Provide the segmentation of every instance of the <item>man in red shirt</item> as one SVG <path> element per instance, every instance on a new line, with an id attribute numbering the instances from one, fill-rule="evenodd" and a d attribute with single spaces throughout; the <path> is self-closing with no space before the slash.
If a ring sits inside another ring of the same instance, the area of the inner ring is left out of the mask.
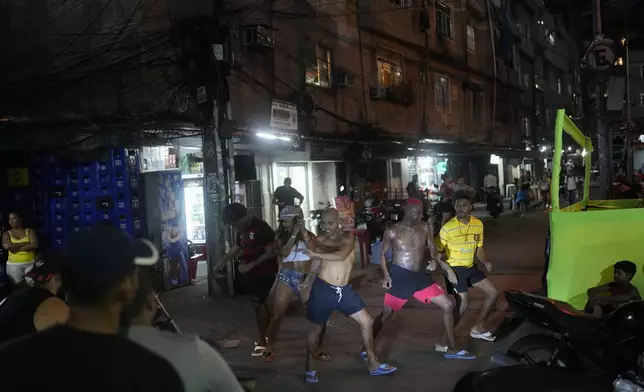
<path id="1" fill-rule="evenodd" d="M 254 302 L 259 338 L 253 351 L 252 356 L 262 356 L 266 343 L 266 336 L 269 320 L 269 315 L 266 303 L 278 270 L 278 262 L 274 247 L 275 234 L 270 225 L 260 218 L 249 215 L 246 207 L 239 203 L 232 203 L 224 208 L 222 215 L 223 223 L 234 227 L 237 231 L 237 237 L 236 244 L 215 264 L 215 269 L 221 268 L 227 262 L 239 256 L 240 262 L 237 268 L 248 293 L 251 294 Z"/>

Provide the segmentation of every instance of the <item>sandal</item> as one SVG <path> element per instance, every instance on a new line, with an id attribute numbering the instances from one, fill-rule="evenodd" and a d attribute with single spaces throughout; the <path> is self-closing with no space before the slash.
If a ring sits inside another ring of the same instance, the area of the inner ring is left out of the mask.
<path id="1" fill-rule="evenodd" d="M 258 345 L 257 343 L 254 343 L 254 347 L 253 350 L 250 355 L 253 357 L 261 357 L 266 349 L 266 347 Z"/>
<path id="2" fill-rule="evenodd" d="M 452 354 L 448 353 L 444 354 L 445 359 L 452 359 L 469 360 L 473 360 L 477 357 L 465 350 L 462 350 Z"/>
<path id="3" fill-rule="evenodd" d="M 311 371 L 307 371 L 305 374 L 305 381 L 308 383 L 317 383 L 319 380 L 316 369 Z"/>
<path id="4" fill-rule="evenodd" d="M 487 331 L 483 332 L 479 332 L 472 329 L 470 332 L 470 336 L 473 338 L 487 341 L 492 342 L 494 342 L 496 338 L 491 332 Z"/>
<path id="5" fill-rule="evenodd" d="M 360 353 L 361 359 L 365 362 L 369 361 L 368 360 L 368 356 L 366 352 L 367 351 L 363 351 Z"/>
<path id="6" fill-rule="evenodd" d="M 378 368 L 369 371 L 369 375 L 374 376 L 388 375 L 397 371 L 397 368 L 392 366 L 385 363 L 383 363 Z"/>
<path id="7" fill-rule="evenodd" d="M 321 351 L 314 355 L 314 357 L 318 360 L 322 361 L 327 362 L 331 361 L 332 356 L 329 353 Z"/>
<path id="8" fill-rule="evenodd" d="M 448 346 L 446 345 L 444 345 L 437 343 L 435 345 L 435 351 L 438 352 L 443 353 L 447 353 L 448 351 Z"/>

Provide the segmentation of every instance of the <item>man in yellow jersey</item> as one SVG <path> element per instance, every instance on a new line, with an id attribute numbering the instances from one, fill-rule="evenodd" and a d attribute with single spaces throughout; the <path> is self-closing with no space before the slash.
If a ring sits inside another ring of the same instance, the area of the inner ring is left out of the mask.
<path id="1" fill-rule="evenodd" d="M 444 224 L 440 230 L 437 245 L 438 250 L 443 253 L 447 262 L 457 276 L 458 282 L 454 284 L 450 283 L 449 279 L 445 279 L 447 291 L 454 293 L 458 307 L 458 312 L 455 316 L 454 324 L 456 326 L 460 318 L 468 308 L 468 293 L 469 287 L 475 287 L 481 289 L 485 294 L 485 300 L 475 324 L 470 331 L 471 337 L 488 341 L 494 341 L 495 337 L 485 328 L 485 323 L 499 296 L 499 292 L 482 271 L 477 268 L 474 262 L 475 256 L 484 265 L 488 272 L 492 270 L 492 265 L 488 260 L 483 247 L 484 230 L 482 221 L 470 215 L 473 206 L 467 193 L 458 191 L 453 197 L 456 216 Z"/>

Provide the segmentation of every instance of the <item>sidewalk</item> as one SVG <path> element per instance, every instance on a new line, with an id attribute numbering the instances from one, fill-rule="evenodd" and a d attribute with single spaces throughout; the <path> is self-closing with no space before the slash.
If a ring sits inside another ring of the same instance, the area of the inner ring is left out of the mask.
<path id="1" fill-rule="evenodd" d="M 378 348 L 380 358 L 400 367 L 399 373 L 385 377 L 369 377 L 358 353 L 361 347 L 359 329 L 355 323 L 339 314 L 334 314 L 329 323 L 325 349 L 333 355 L 333 360 L 327 363 L 319 362 L 320 384 L 307 386 L 302 380 L 305 356 L 305 338 L 310 326 L 304 315 L 304 309 L 295 302 L 282 324 L 276 348 L 277 354 L 274 363 L 265 364 L 249 356 L 253 341 L 257 339 L 253 312 L 248 298 L 207 298 L 207 286 L 202 283 L 190 287 L 160 294 L 162 301 L 184 332 L 197 333 L 217 347 L 235 370 L 251 373 L 258 381 L 257 391 L 367 391 L 405 388 L 405 392 L 426 391 L 450 391 L 457 380 L 468 371 L 491 367 L 487 357 L 494 349 L 494 344 L 472 340 L 469 336 L 469 329 L 482 302 L 481 294 L 474 290 L 471 295 L 470 308 L 457 332 L 457 342 L 480 357 L 473 361 L 446 360 L 433 352 L 433 345 L 443 332 L 441 311 L 431 305 L 424 305 L 412 300 L 384 329 L 386 336 L 383 347 Z M 500 289 L 519 288 L 528 291 L 538 291 L 543 265 L 543 248 L 547 227 L 547 215 L 534 213 L 522 220 L 511 216 L 503 216 L 497 220 L 486 220 L 486 251 L 495 268 L 489 279 Z M 381 311 L 384 292 L 377 281 L 364 284 L 358 289 L 372 315 L 377 315 Z M 502 298 L 497 305 L 491 324 L 497 324 L 505 314 L 506 303 Z M 220 344 L 222 340 L 240 340 L 237 348 L 223 348 Z"/>

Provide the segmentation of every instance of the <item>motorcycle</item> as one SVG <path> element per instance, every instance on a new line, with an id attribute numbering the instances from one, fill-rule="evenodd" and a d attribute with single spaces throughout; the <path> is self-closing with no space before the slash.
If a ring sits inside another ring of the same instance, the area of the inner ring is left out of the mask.
<path id="1" fill-rule="evenodd" d="M 486 204 L 486 211 L 495 219 L 503 213 L 504 208 L 503 204 L 503 200 L 499 191 L 497 187 L 491 187 L 484 189 L 484 193 Z"/>
<path id="2" fill-rule="evenodd" d="M 585 374 L 572 374 L 565 369 L 550 368 L 536 365 L 521 365 L 494 369 L 482 372 L 472 372 L 465 375 L 456 385 L 453 392 L 513 392 L 519 390 L 527 392 L 644 392 L 644 384 L 641 378 L 634 373 L 628 372 L 621 374 L 614 380 L 608 380 Z"/>
<path id="3" fill-rule="evenodd" d="M 395 203 L 394 205 L 385 207 L 385 211 L 386 221 L 388 223 L 396 223 L 402 220 L 404 216 L 403 208 L 401 204 L 399 203 Z"/>
<path id="4" fill-rule="evenodd" d="M 596 375 L 611 380 L 626 370 L 636 368 L 640 360 L 640 355 L 644 350 L 644 336 L 641 332 L 644 327 L 644 301 L 631 302 L 620 307 L 610 315 L 597 317 L 580 312 L 567 303 L 515 290 L 505 291 L 508 305 L 515 313 L 503 321 L 495 333 L 496 341 L 502 341 L 525 323 L 531 323 L 541 328 L 543 332 L 529 335 L 519 339 L 511 345 L 506 354 L 496 351 L 492 356 L 492 362 L 503 365 L 530 364 L 540 363 L 550 367 L 566 368 L 574 372 Z"/>
<path id="5" fill-rule="evenodd" d="M 387 216 L 384 204 L 384 200 L 381 200 L 378 204 L 374 204 L 373 199 L 369 198 L 365 202 L 364 209 L 356 213 L 356 227 L 366 229 L 369 233 L 371 243 L 375 242 L 377 238 L 382 238 L 382 236 L 386 227 Z"/>

